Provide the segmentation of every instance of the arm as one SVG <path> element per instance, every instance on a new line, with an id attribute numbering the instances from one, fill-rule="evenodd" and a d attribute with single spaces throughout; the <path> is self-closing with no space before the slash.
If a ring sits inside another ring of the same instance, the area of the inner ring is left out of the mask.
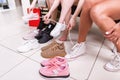
<path id="1" fill-rule="evenodd" d="M 43 20 L 46 22 L 44 23 L 48 23 L 49 21 L 49 19 L 53 11 L 59 6 L 60 2 L 60 0 L 55 0 L 52 6 L 47 14 L 45 15 Z"/>
<path id="2" fill-rule="evenodd" d="M 80 12 L 84 2 L 84 0 L 79 0 L 78 5 L 75 11 L 75 12 L 72 17 L 73 19 L 77 19 L 76 18 Z"/>
<path id="3" fill-rule="evenodd" d="M 34 8 L 37 2 L 37 0 L 33 0 L 30 6 L 30 9 Z"/>
<path id="4" fill-rule="evenodd" d="M 48 13 L 51 15 L 54 10 L 59 6 L 60 2 L 60 0 L 55 0 L 53 4 Z"/>
<path id="5" fill-rule="evenodd" d="M 85 0 L 79 0 L 77 7 L 74 14 L 72 16 L 69 22 L 68 27 L 71 31 L 72 27 L 74 27 L 76 22 L 75 21 L 76 18 L 80 12 Z"/>

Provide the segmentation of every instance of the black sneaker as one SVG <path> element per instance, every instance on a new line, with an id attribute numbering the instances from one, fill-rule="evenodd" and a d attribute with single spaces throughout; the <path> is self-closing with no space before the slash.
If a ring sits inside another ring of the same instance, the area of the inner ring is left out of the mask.
<path id="1" fill-rule="evenodd" d="M 50 35 L 50 33 L 53 29 L 55 26 L 55 24 L 51 23 L 45 25 L 47 26 L 45 29 L 41 30 L 39 30 L 39 33 L 34 37 L 39 40 L 39 38 L 40 40 L 43 35 L 43 33 L 48 33 L 46 34 Z"/>
<path id="2" fill-rule="evenodd" d="M 41 30 L 50 24 L 45 24 L 43 20 L 41 19 L 39 26 L 38 25 L 37 29 Z"/>
<path id="3" fill-rule="evenodd" d="M 7 5 L 3 5 L 3 9 L 9 9 L 9 6 Z"/>
<path id="4" fill-rule="evenodd" d="M 54 38 L 51 36 L 49 35 L 51 34 L 44 33 L 43 32 L 41 39 L 38 40 L 39 43 L 45 43 Z"/>

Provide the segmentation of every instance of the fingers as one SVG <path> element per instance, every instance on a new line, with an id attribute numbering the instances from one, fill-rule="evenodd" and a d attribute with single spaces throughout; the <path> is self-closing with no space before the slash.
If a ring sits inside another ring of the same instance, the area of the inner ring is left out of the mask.
<path id="1" fill-rule="evenodd" d="M 111 34 L 114 30 L 114 28 L 110 29 L 109 31 L 105 32 L 105 35 L 107 35 Z"/>
<path id="2" fill-rule="evenodd" d="M 107 31 L 104 35 L 105 37 L 111 40 L 112 39 L 116 37 L 116 35 L 114 31 L 114 28 L 110 29 L 112 30 Z"/>

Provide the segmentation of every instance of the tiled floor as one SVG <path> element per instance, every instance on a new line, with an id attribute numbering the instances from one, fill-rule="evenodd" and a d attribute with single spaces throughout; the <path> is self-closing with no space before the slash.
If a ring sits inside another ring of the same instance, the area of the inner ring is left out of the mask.
<path id="1" fill-rule="evenodd" d="M 71 61 L 69 61 L 70 71 L 70 76 L 69 78 L 55 79 L 45 78 L 39 75 L 40 63 L 43 59 L 40 55 L 40 49 L 36 49 L 31 51 L 27 53 L 18 53 L 16 50 L 17 47 L 21 45 L 24 41 L 22 38 L 30 29 L 26 24 L 24 24 L 21 17 L 22 17 L 22 12 L 21 7 L 17 7 L 17 9 L 15 10 L 10 11 L 6 12 L 0 12 L 0 80 L 120 80 L 120 72 L 109 72 L 105 70 L 104 69 L 103 67 L 106 62 L 113 58 L 111 50 L 113 48 L 113 44 L 106 40 L 104 38 L 98 28 L 94 24 L 93 26 L 87 37 L 87 47 L 86 54 L 78 58 Z M 71 33 L 72 40 L 75 41 L 77 40 L 77 32 L 78 32 L 75 28 Z M 69 40 L 65 42 L 66 50 L 69 54 L 69 51 L 72 46 L 72 45 Z M 45 45 L 47 44 L 41 44 L 41 47 Z"/>

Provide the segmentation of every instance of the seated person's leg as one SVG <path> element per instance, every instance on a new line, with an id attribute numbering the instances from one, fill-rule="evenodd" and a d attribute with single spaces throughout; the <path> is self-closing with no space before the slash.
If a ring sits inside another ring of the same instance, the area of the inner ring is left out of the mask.
<path id="1" fill-rule="evenodd" d="M 67 17 L 67 13 L 68 15 L 70 11 L 71 12 L 70 10 L 73 4 L 74 4 L 74 0 L 67 0 L 61 0 L 61 5 L 62 7 L 59 20 L 57 24 L 53 30 L 52 29 L 51 35 L 54 37 L 56 37 L 61 34 L 59 33 L 64 30 L 65 30 L 66 26 L 65 24 L 67 24 L 66 22 L 64 25 L 65 19 L 66 17 L 67 19 L 66 15 Z M 68 2 L 68 1 L 69 1 L 69 5 Z M 69 16 L 70 18 L 70 15 Z"/>
<path id="2" fill-rule="evenodd" d="M 114 61 L 111 61 L 113 62 L 117 60 L 117 63 L 116 64 L 112 64 L 111 62 L 107 64 L 105 65 L 105 69 L 109 70 L 110 71 L 116 71 L 120 70 L 120 43 L 119 45 L 120 40 L 120 36 L 115 33 L 118 33 L 119 35 L 120 31 L 120 25 L 117 25 L 114 20 L 116 20 L 120 19 L 120 14 L 119 16 L 120 12 L 120 4 L 119 6 L 120 1 L 118 0 L 115 1 L 111 0 L 107 0 L 102 3 L 94 7 L 93 8 L 91 11 L 91 17 L 94 22 L 95 22 L 105 35 L 106 39 L 107 38 L 114 43 L 117 48 L 116 54 L 117 53 L 115 58 Z"/>

